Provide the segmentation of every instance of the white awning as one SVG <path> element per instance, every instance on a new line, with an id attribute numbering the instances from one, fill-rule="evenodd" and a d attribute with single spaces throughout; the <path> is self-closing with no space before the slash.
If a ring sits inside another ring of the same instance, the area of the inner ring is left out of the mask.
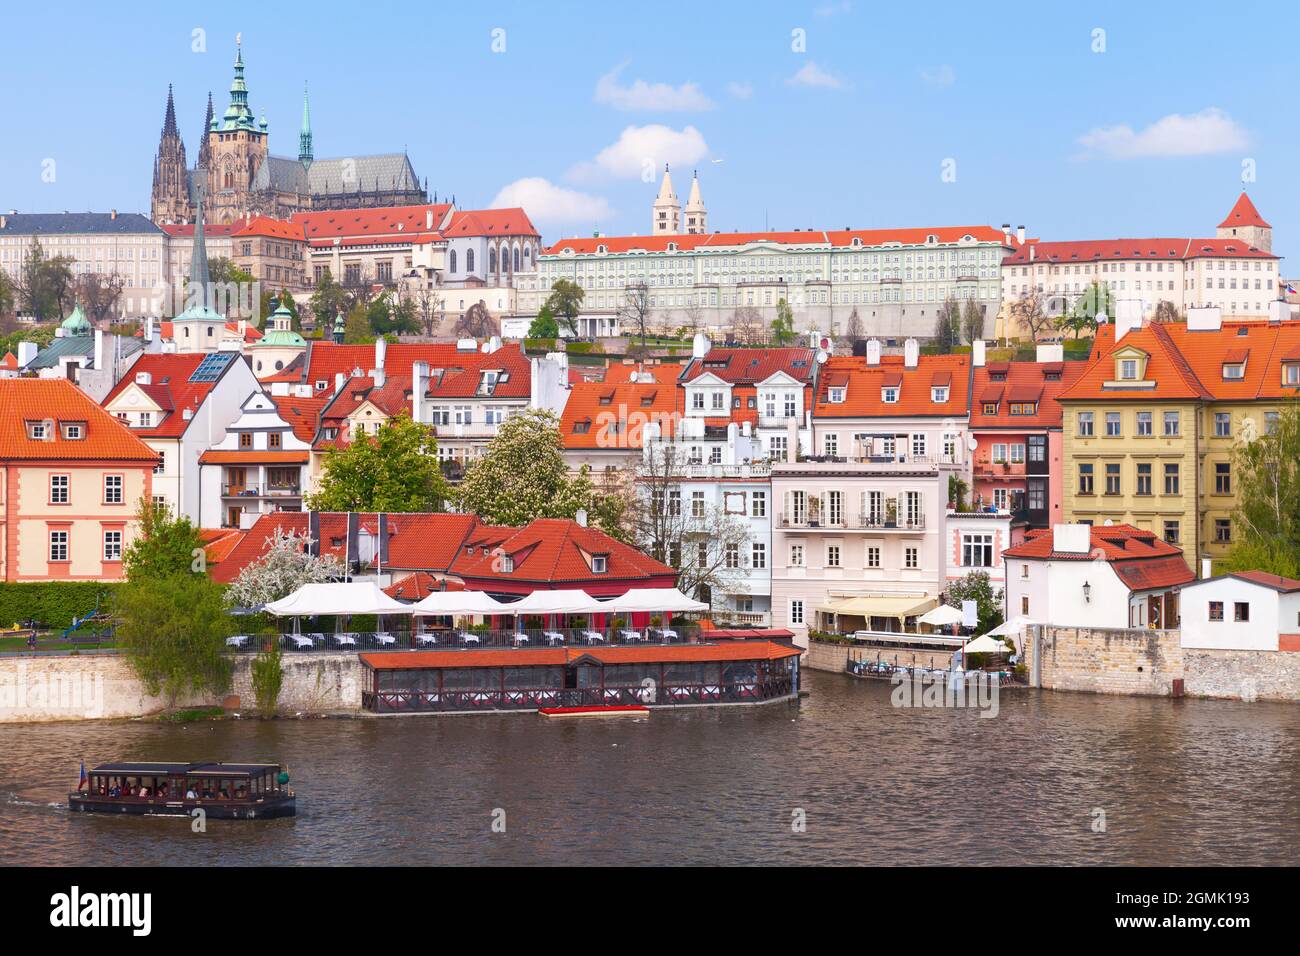
<path id="1" fill-rule="evenodd" d="M 944 604 L 934 608 L 918 618 L 918 622 L 936 626 L 944 626 L 962 623 L 963 615 L 961 611 L 953 606 Z"/>
<path id="2" fill-rule="evenodd" d="M 447 616 L 512 613 L 510 605 L 497 601 L 482 591 L 441 592 L 431 592 L 427 597 L 408 607 L 409 612 L 416 615 Z"/>
<path id="3" fill-rule="evenodd" d="M 568 590 L 537 590 L 517 602 L 502 605 L 500 613 L 520 615 L 575 614 L 608 613 L 611 609 L 608 603 L 597 600 L 581 590 L 572 589 Z"/>
<path id="4" fill-rule="evenodd" d="M 1004 643 L 987 634 L 975 639 L 964 645 L 963 650 L 968 653 L 1011 653 L 1011 649 Z"/>
<path id="5" fill-rule="evenodd" d="M 992 629 L 988 634 L 996 636 L 1008 636 L 1018 634 L 1025 628 L 1038 622 L 1024 616 L 1018 616 L 1009 620 Z"/>
<path id="6" fill-rule="evenodd" d="M 690 598 L 675 588 L 646 588 L 630 590 L 620 597 L 602 603 L 607 610 L 620 613 L 651 612 L 700 612 L 710 610 L 708 604 Z"/>
<path id="7" fill-rule="evenodd" d="M 854 597 L 819 605 L 816 610 L 839 615 L 861 616 L 868 619 L 874 617 L 903 619 L 922 614 L 935 606 L 938 601 L 934 598 L 877 595 Z"/>
<path id="8" fill-rule="evenodd" d="M 327 615 L 410 614 L 411 608 L 386 595 L 375 582 L 308 583 L 286 597 L 266 605 L 266 611 L 278 617 L 294 617 Z"/>

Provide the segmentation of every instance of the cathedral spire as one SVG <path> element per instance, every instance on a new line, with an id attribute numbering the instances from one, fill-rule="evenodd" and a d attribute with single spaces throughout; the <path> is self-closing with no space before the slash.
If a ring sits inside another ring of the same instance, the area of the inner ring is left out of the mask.
<path id="1" fill-rule="evenodd" d="M 151 198 L 151 217 L 155 223 L 180 222 L 188 221 L 190 215 L 188 191 L 189 177 L 184 145 L 176 122 L 173 88 L 169 85 L 164 118 L 157 151 L 154 162 L 154 179 Z"/>
<path id="2" fill-rule="evenodd" d="M 701 234 L 707 231 L 707 210 L 703 202 L 698 177 L 698 171 L 694 173 L 688 202 L 684 210 L 686 230 L 687 234 Z"/>
<path id="3" fill-rule="evenodd" d="M 191 257 L 189 280 L 189 295 L 193 297 L 195 288 L 200 290 L 203 297 L 202 302 L 205 309 L 208 305 L 208 294 L 210 278 L 204 231 L 204 191 L 200 188 L 197 205 L 197 211 Z"/>
<path id="4" fill-rule="evenodd" d="M 653 204 L 652 235 L 674 235 L 680 232 L 680 221 L 681 207 L 673 188 L 668 166 L 665 164 L 665 171 L 658 195 Z"/>
<path id="5" fill-rule="evenodd" d="M 179 135 L 177 127 L 174 107 L 173 88 L 171 84 L 169 84 L 164 123 L 162 134 L 165 137 L 171 135 Z"/>
<path id="6" fill-rule="evenodd" d="M 310 117 L 308 93 L 306 83 L 304 83 L 304 96 L 303 101 L 302 124 L 300 133 L 299 162 L 309 167 L 313 159 L 313 146 Z"/>
<path id="7" fill-rule="evenodd" d="M 208 133 L 214 122 L 214 109 L 212 93 L 209 92 L 205 119 L 200 141 L 199 153 L 196 166 L 207 170 L 210 160 L 210 150 L 208 142 Z"/>
<path id="8" fill-rule="evenodd" d="M 234 75 L 230 89 L 230 103 L 224 115 L 222 125 L 223 130 L 252 129 L 256 127 L 255 116 L 248 104 L 248 91 L 244 76 L 244 64 L 242 58 L 242 36 L 237 34 L 237 55 L 234 64 Z"/>

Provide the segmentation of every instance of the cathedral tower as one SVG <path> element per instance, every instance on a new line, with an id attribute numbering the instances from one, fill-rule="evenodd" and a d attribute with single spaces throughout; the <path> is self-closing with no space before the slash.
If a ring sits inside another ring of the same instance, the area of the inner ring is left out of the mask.
<path id="1" fill-rule="evenodd" d="M 250 212 L 250 195 L 258 169 L 266 162 L 268 147 L 268 127 L 265 119 L 257 121 L 249 105 L 242 58 L 242 47 L 238 47 L 234 67 L 234 76 L 230 90 L 230 103 L 221 119 L 213 119 L 207 134 L 207 143 L 210 155 L 207 170 L 207 206 L 213 222 L 228 223 Z"/>
<path id="2" fill-rule="evenodd" d="M 151 202 L 151 217 L 155 223 L 187 223 L 191 216 L 189 197 L 189 180 L 185 149 L 177 127 L 172 90 L 170 84 L 164 120 L 154 167 Z"/>
<path id="3" fill-rule="evenodd" d="M 314 158 L 308 96 L 306 86 L 304 86 L 304 96 L 298 160 L 308 169 Z"/>
<path id="4" fill-rule="evenodd" d="M 690 234 L 702 234 L 707 232 L 707 210 L 703 202 L 700 190 L 697 171 L 693 177 L 691 190 L 685 210 L 685 233 Z"/>
<path id="5" fill-rule="evenodd" d="M 681 206 L 674 192 L 668 166 L 665 164 L 665 172 L 658 195 L 653 203 L 653 216 L 652 235 L 675 235 L 680 233 L 680 222 Z"/>

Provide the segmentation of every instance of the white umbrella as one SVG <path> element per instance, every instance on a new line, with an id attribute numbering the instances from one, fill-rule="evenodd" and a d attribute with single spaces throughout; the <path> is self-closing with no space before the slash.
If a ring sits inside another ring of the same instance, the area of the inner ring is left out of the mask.
<path id="1" fill-rule="evenodd" d="M 430 593 L 427 597 L 408 607 L 409 612 L 416 615 L 445 616 L 480 614 L 513 614 L 512 605 L 497 601 L 485 593 L 477 591 L 447 592 L 439 591 Z"/>
<path id="2" fill-rule="evenodd" d="M 499 613 L 521 615 L 580 614 L 605 613 L 610 610 L 609 604 L 593 598 L 584 591 L 576 589 L 564 589 L 560 590 L 537 590 L 524 597 L 520 601 L 500 606 Z"/>
<path id="3" fill-rule="evenodd" d="M 604 610 L 620 613 L 653 612 L 701 612 L 709 610 L 708 604 L 690 598 L 675 588 L 644 588 L 630 590 L 620 597 L 602 603 Z"/>
<path id="4" fill-rule="evenodd" d="M 990 635 L 1001 636 L 1009 636 L 1020 633 L 1025 627 L 1039 623 L 1029 618 L 1022 616 L 1018 616 L 1008 621 L 1007 621 L 988 632 Z"/>
<path id="5" fill-rule="evenodd" d="M 936 626 L 945 626 L 962 623 L 963 617 L 962 612 L 957 608 L 944 604 L 936 607 L 922 615 L 918 618 L 918 622 Z"/>
<path id="6" fill-rule="evenodd" d="M 402 604 L 387 595 L 373 582 L 307 583 L 286 597 L 266 605 L 265 610 L 277 617 L 289 617 L 331 615 L 357 615 L 410 614 L 410 606 Z"/>
<path id="7" fill-rule="evenodd" d="M 1001 641 L 995 639 L 987 633 L 967 643 L 963 648 L 963 652 L 968 654 L 975 653 L 1010 653 L 1010 649 Z"/>

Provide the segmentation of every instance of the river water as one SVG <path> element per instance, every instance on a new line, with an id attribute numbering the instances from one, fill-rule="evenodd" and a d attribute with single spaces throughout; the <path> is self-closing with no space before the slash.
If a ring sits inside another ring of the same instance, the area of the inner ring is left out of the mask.
<path id="1" fill-rule="evenodd" d="M 1022 690 L 1002 691 L 997 718 L 982 719 L 976 710 L 894 708 L 888 683 L 804 671 L 809 697 L 795 704 L 654 712 L 648 719 L 549 721 L 534 715 L 205 722 L 177 725 L 143 720 L 0 726 L 0 863 L 5 864 L 692 864 L 1300 864 L 1300 707 L 1280 704 L 1110 697 Z M 198 834 L 184 818 L 126 818 L 71 814 L 61 808 L 83 758 L 87 765 L 121 759 L 275 760 L 287 765 L 298 793 L 298 816 L 288 821 L 212 822 Z"/>

